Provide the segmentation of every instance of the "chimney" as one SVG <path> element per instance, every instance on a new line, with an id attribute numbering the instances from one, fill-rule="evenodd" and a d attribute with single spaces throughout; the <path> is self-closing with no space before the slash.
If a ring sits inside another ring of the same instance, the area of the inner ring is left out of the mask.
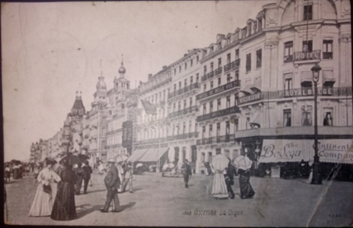
<path id="1" fill-rule="evenodd" d="M 148 80 L 150 80 L 152 78 L 153 74 L 148 74 Z"/>
<path id="2" fill-rule="evenodd" d="M 165 70 L 167 67 L 168 66 L 163 66 L 163 70 Z"/>
<path id="3" fill-rule="evenodd" d="M 217 42 L 218 42 L 226 37 L 225 36 L 224 34 L 223 34 L 217 34 Z"/>

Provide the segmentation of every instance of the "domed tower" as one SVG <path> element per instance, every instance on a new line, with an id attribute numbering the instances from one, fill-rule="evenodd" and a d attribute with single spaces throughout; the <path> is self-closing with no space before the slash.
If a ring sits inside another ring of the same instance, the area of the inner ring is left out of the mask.
<path id="1" fill-rule="evenodd" d="M 119 91 L 126 90 L 130 89 L 130 81 L 125 78 L 126 69 L 125 68 L 123 62 L 123 58 L 121 64 L 121 65 L 118 72 L 119 72 L 119 78 L 117 78 L 115 77 L 114 81 L 114 85 L 115 91 Z"/>
<path id="2" fill-rule="evenodd" d="M 98 77 L 99 80 L 96 85 L 96 91 L 94 94 L 94 100 L 92 103 L 92 108 L 95 109 L 103 109 L 104 107 L 107 103 L 107 89 L 106 85 L 104 81 L 104 77 L 102 76 Z"/>
<path id="3" fill-rule="evenodd" d="M 77 90 L 76 94 L 76 98 L 73 106 L 71 110 L 71 116 L 75 116 L 82 117 L 85 113 L 85 108 L 82 101 L 82 92 L 78 92 Z"/>

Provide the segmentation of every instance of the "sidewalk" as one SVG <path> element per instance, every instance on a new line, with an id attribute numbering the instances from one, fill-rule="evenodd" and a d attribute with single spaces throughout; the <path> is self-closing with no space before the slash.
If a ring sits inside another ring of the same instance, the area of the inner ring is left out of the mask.
<path id="1" fill-rule="evenodd" d="M 252 177 L 250 181 L 256 193 L 254 198 L 242 200 L 237 194 L 234 200 L 216 200 L 211 195 L 212 177 L 199 174 L 193 175 L 190 180 L 188 189 L 184 188 L 183 178 L 175 178 L 161 177 L 161 174 L 149 173 L 142 175 L 134 175 L 133 193 L 126 192 L 119 195 L 120 203 L 124 210 L 120 213 L 103 213 L 99 211 L 105 202 L 106 192 L 103 180 L 105 176 L 93 173 L 93 186 L 88 186 L 88 194 L 75 197 L 78 219 L 71 221 L 54 221 L 49 218 L 38 218 L 26 217 L 35 192 L 36 186 L 30 178 L 25 178 L 21 181 L 6 186 L 9 196 L 10 224 L 67 225 L 155 226 L 307 226 L 336 226 L 345 225 L 351 220 L 353 208 L 352 202 L 353 184 L 349 182 L 333 182 L 329 188 L 329 182 L 325 182 L 321 185 L 308 185 L 305 179 L 295 179 L 289 180 L 270 178 L 262 178 Z M 233 188 L 235 193 L 239 193 L 238 179 L 236 178 Z M 325 193 L 328 186 L 327 194 L 320 201 L 320 197 Z M 332 216 L 339 213 L 339 217 Z"/>

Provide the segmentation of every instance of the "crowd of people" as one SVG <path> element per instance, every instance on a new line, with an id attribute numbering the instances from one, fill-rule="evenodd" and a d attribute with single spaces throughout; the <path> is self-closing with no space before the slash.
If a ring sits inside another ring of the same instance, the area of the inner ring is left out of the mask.
<path id="1" fill-rule="evenodd" d="M 8 162 L 4 164 L 4 177 L 5 183 L 7 183 L 11 181 L 11 178 L 16 179 L 20 179 L 29 174 L 31 170 L 32 166 L 32 164 L 30 163 L 23 163 L 19 161 L 11 161 L 13 162 Z"/>

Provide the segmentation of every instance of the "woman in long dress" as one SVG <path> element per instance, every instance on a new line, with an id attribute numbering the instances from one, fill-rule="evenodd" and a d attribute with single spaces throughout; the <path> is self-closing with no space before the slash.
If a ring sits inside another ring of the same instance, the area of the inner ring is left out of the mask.
<path id="1" fill-rule="evenodd" d="M 60 221 L 76 219 L 77 215 L 75 205 L 75 184 L 77 181 L 77 177 L 75 173 L 72 169 L 72 165 L 64 164 L 65 169 L 60 174 L 61 181 L 59 185 L 51 215 L 52 220 L 62 220 Z"/>
<path id="2" fill-rule="evenodd" d="M 219 153 L 214 157 L 212 159 L 211 167 L 214 174 L 213 176 L 212 189 L 212 194 L 214 198 L 221 199 L 225 199 L 229 197 L 228 192 L 224 176 L 224 172 L 226 172 L 226 168 L 227 168 L 230 161 L 229 160 L 226 156 Z"/>
<path id="3" fill-rule="evenodd" d="M 55 182 L 59 182 L 60 181 L 60 177 L 52 170 L 52 166 L 53 166 L 55 162 L 51 161 L 47 161 L 47 165 L 38 175 L 37 180 L 39 183 L 34 199 L 29 212 L 29 216 L 50 216 L 53 206 L 53 204 L 54 198 L 52 194 L 51 189 L 49 186 Z M 46 188 L 50 190 L 46 191 L 44 189 Z"/>
<path id="4" fill-rule="evenodd" d="M 235 159 L 234 163 L 237 168 L 239 176 L 240 192 L 240 197 L 243 199 L 252 197 L 255 193 L 250 183 L 250 169 L 252 165 L 253 162 L 247 157 L 247 152 L 245 151 L 244 153 Z"/>

